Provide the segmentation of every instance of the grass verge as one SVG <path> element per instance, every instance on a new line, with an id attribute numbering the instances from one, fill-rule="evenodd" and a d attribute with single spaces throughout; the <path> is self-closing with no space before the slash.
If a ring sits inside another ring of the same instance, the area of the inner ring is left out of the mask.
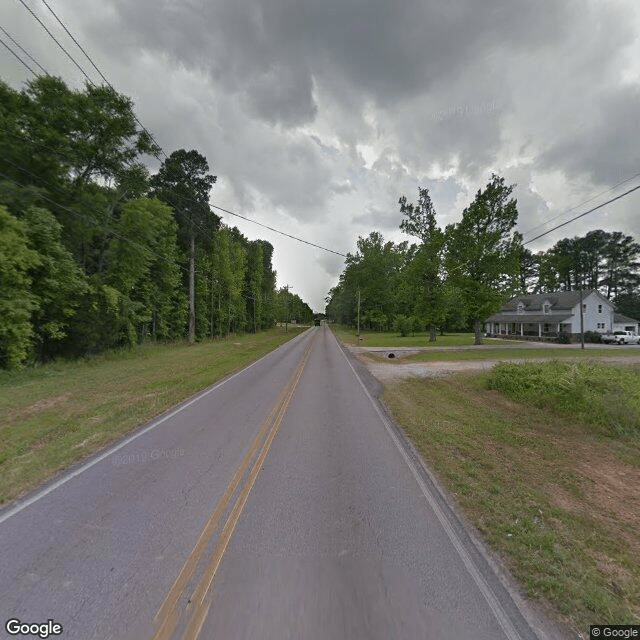
<path id="1" fill-rule="evenodd" d="M 390 360 L 384 353 L 368 352 L 361 354 L 374 361 L 382 361 L 392 364 L 444 361 L 487 360 L 520 360 L 540 358 L 559 359 L 629 358 L 635 358 L 640 359 L 640 349 L 631 347 L 618 349 L 604 349 L 592 348 L 584 350 L 579 349 L 535 348 L 494 347 L 490 346 L 484 349 L 464 350 L 454 349 L 427 351 L 406 355 L 397 352 L 396 358 Z"/>
<path id="2" fill-rule="evenodd" d="M 430 346 L 437 347 L 470 346 L 474 344 L 474 333 L 453 333 L 442 336 L 438 335 L 436 342 L 429 342 L 429 333 L 419 333 L 401 338 L 398 332 L 374 332 L 362 330 L 360 334 L 363 339 L 358 343 L 355 329 L 339 325 L 331 325 L 331 329 L 341 341 L 350 346 L 381 347 L 393 346 L 398 347 L 413 347 L 418 346 L 423 347 Z M 497 339 L 484 339 L 496 343 L 501 343 L 506 341 Z"/>
<path id="3" fill-rule="evenodd" d="M 0 372 L 0 503 L 9 502 L 61 470 L 119 439 L 135 428 L 227 375 L 251 363 L 302 331 L 290 327 L 287 333 L 281 328 L 220 341 L 209 341 L 191 345 L 146 345 L 130 351 L 122 351 L 71 362 L 62 361 L 15 372 Z"/>
<path id="4" fill-rule="evenodd" d="M 592 363 L 587 366 L 557 363 L 537 364 L 535 370 L 526 370 L 530 365 L 501 365 L 491 373 L 459 375 L 440 379 L 413 379 L 385 385 L 384 401 L 489 545 L 501 554 L 530 597 L 549 602 L 566 622 L 588 637 L 588 624 L 640 624 L 640 434 L 636 426 L 639 415 L 640 368 L 625 367 L 618 369 Z M 611 429 L 610 409 L 614 411 L 619 427 Z"/>

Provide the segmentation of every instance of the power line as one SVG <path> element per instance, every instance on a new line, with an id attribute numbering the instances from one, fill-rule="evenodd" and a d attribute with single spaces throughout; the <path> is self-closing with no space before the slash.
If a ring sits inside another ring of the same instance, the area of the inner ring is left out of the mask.
<path id="1" fill-rule="evenodd" d="M 80 71 L 92 86 L 96 86 L 90 77 L 76 60 L 64 47 L 30 8 L 25 4 L 24 0 L 19 0 L 23 5 L 37 21 L 58 46 Z M 58 22 L 73 41 L 87 58 L 107 85 L 115 92 L 116 91 L 90 57 L 54 11 L 45 0 L 43 0 L 44 4 L 54 16 Z M 147 130 L 134 113 L 133 116 L 139 126 L 143 129 L 158 148 L 166 156 L 166 154 L 157 142 L 151 133 Z"/>
<path id="2" fill-rule="evenodd" d="M 40 68 L 45 75 L 49 75 L 48 73 L 37 60 L 26 51 L 2 26 L 0 26 L 0 30 L 10 39 L 12 43 L 18 47 L 30 60 Z"/>
<path id="3" fill-rule="evenodd" d="M 242 219 L 265 228 L 282 235 L 306 244 L 343 257 L 347 257 L 346 254 L 341 253 L 292 235 L 274 228 L 263 223 L 251 219 L 242 215 L 223 208 L 219 206 L 211 204 L 210 206 L 215 209 L 222 211 L 228 214 Z"/>
<path id="4" fill-rule="evenodd" d="M 41 26 L 54 41 L 58 46 L 66 55 L 80 71 L 89 82 L 93 84 L 90 78 L 84 70 L 78 63 L 69 53 L 34 12 L 26 3 L 25 0 L 18 0 L 25 8 Z"/>
<path id="5" fill-rule="evenodd" d="M 526 231 L 522 232 L 525 235 L 530 233 L 552 221 L 556 220 L 566 214 L 588 203 L 604 194 L 609 192 L 639 176 L 640 176 L 640 172 L 628 178 L 621 181 L 609 188 L 597 194 L 561 213 L 553 217 L 548 219 Z"/>
<path id="6" fill-rule="evenodd" d="M 116 237 L 147 253 L 150 256 L 154 256 L 164 262 L 174 264 L 163 256 L 155 252 L 148 247 L 140 244 L 121 234 L 97 220 L 91 216 L 61 204 L 41 193 L 40 192 L 39 197 L 62 210 L 66 211 L 74 216 L 88 221 L 95 226 L 107 231 Z M 42 178 L 5 158 L 4 160 L 17 169 L 37 180 L 47 187 L 55 190 L 64 195 L 64 191 L 58 187 L 52 185 Z M 0 176 L 18 186 L 24 186 L 1 171 Z M 181 269 L 188 273 L 188 268 L 181 266 L 178 262 L 174 263 Z"/>
<path id="7" fill-rule="evenodd" d="M 639 189 L 640 189 L 640 185 L 639 185 L 603 203 L 559 225 L 523 243 L 523 245 L 529 244 L 538 239 L 560 228 L 565 226 L 578 219 L 585 216 L 590 213 L 620 199 L 629 194 Z"/>
<path id="8" fill-rule="evenodd" d="M 57 21 L 62 27 L 67 34 L 90 62 L 94 68 L 104 81 L 107 85 L 111 86 L 109 82 L 95 64 L 91 58 L 68 29 L 51 7 L 46 0 L 42 0 L 43 3 L 49 10 L 53 15 Z"/>
<path id="9" fill-rule="evenodd" d="M 105 83 L 115 92 L 116 90 L 111 84 L 86 51 L 72 34 L 67 27 L 51 7 L 46 0 L 42 0 L 43 3 L 53 15 L 57 21 L 72 40 L 84 55 Z M 168 157 L 162 148 L 157 142 L 153 136 L 141 122 L 134 113 L 134 117 L 139 126 L 143 129 L 165 157 Z"/>
<path id="10" fill-rule="evenodd" d="M 43 194 L 38 194 L 41 199 L 70 214 L 77 218 L 85 220 L 104 231 L 109 233 L 114 237 L 119 239 L 143 251 L 149 257 L 154 256 L 162 262 L 176 266 L 186 272 L 188 272 L 187 268 L 183 266 L 177 261 L 173 262 L 149 248 L 134 241 L 100 222 L 91 216 L 77 211 L 76 210 L 61 204 Z M 45 180 L 40 178 L 27 170 L 9 161 L 13 166 L 35 178 L 40 179 L 46 186 L 52 187 Z M 165 318 L 161 320 L 167 327 L 173 331 L 178 331 L 184 333 L 184 327 L 182 330 Z M 0 172 L 1 177 L 17 186 L 24 186 L 4 173 Z M 58 187 L 58 192 L 63 192 Z"/>
<path id="11" fill-rule="evenodd" d="M 54 155 L 55 155 L 63 160 L 71 163 L 69 157 L 58 150 L 48 146 L 38 141 L 32 140 L 16 133 L 8 130 L 0 126 L 0 131 L 12 137 L 45 150 Z M 192 224 L 206 235 L 209 232 L 203 227 L 194 221 Z M 175 192 L 171 192 L 179 199 L 188 202 L 194 203 L 196 202 L 185 198 Z M 28 173 L 28 171 L 14 164 L 14 166 Z M 180 214 L 180 211 L 175 211 L 176 215 Z M 37 178 L 34 174 L 30 174 Z M 199 204 L 203 203 L 195 203 Z"/>
<path id="12" fill-rule="evenodd" d="M 37 77 L 38 75 L 19 55 L 8 45 L 0 38 L 0 43 L 23 65 L 35 76 Z"/>
<path id="13" fill-rule="evenodd" d="M 303 239 L 270 226 L 216 205 L 209 204 L 210 207 L 252 223 L 294 240 L 346 258 L 346 254 L 341 253 L 327 248 L 315 243 Z M 45 5 L 65 31 L 86 57 L 107 85 L 115 92 L 114 88 L 97 66 L 89 55 L 46 1 L 42 0 Z M 59 42 L 30 8 L 26 5 L 24 0 L 19 0 L 64 52 L 83 74 L 91 84 L 95 86 L 91 79 L 79 64 Z M 168 157 L 164 150 L 155 140 L 153 136 L 144 126 L 134 113 L 134 118 L 139 125 L 147 134 L 160 150 L 160 151 L 167 159 Z M 187 198 L 182 197 L 178 194 L 174 194 L 184 201 L 199 204 Z M 205 231 L 201 226 L 197 225 L 200 230 Z"/>

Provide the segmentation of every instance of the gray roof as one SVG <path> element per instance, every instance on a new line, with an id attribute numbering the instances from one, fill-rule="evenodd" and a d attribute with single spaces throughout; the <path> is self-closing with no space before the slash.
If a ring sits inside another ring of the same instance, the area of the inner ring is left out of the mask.
<path id="1" fill-rule="evenodd" d="M 513 298 L 503 306 L 502 312 L 516 311 L 518 302 L 523 302 L 526 311 L 531 311 L 542 310 L 542 305 L 546 299 L 550 302 L 554 310 L 571 310 L 580 302 L 580 290 L 576 291 L 568 291 L 521 295 Z M 594 292 L 606 300 L 596 289 L 583 290 L 582 296 L 585 298 Z"/>
<path id="2" fill-rule="evenodd" d="M 622 315 L 623 314 L 614 313 L 614 323 L 638 324 L 639 321 L 635 319 Z"/>
<path id="3" fill-rule="evenodd" d="M 517 323 L 532 324 L 542 323 L 545 324 L 554 324 L 564 322 L 573 317 L 573 314 L 525 314 L 503 313 L 497 313 L 490 316 L 486 321 L 490 322 Z"/>

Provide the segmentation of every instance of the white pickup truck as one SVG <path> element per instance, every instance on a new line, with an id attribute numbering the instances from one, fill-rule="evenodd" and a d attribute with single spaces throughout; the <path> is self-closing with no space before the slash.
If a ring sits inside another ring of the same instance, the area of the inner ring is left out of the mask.
<path id="1" fill-rule="evenodd" d="M 603 343 L 618 344 L 618 345 L 625 344 L 640 344 L 640 336 L 634 332 L 618 330 L 611 333 L 602 334 L 601 339 Z"/>

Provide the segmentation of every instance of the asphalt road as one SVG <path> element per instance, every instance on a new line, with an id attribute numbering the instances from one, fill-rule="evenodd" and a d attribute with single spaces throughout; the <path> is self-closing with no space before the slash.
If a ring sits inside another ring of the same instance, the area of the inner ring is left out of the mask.
<path id="1" fill-rule="evenodd" d="M 373 399 L 365 374 L 346 356 L 327 327 L 314 328 L 145 427 L 116 447 L 77 467 L 0 514 L 0 610 L 3 637 L 11 638 L 3 624 L 12 617 L 27 623 L 59 622 L 65 639 L 164 640 L 175 639 L 417 639 L 530 640 L 536 636 L 510 594 L 439 493 L 428 472 Z"/>

